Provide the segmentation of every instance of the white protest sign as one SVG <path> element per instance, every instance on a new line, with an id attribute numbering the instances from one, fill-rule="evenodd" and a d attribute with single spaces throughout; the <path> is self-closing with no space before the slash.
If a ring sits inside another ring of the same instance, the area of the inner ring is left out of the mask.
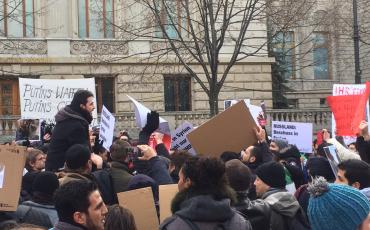
<path id="1" fill-rule="evenodd" d="M 151 112 L 151 110 L 146 107 L 142 104 L 137 101 L 133 98 L 128 95 L 126 95 L 134 104 L 135 109 L 135 113 L 136 123 L 139 128 L 143 128 L 146 125 L 147 121 L 147 114 Z M 159 120 L 159 127 L 157 131 L 159 132 L 170 136 L 171 134 L 168 122 L 164 119 L 160 117 Z"/>
<path id="2" fill-rule="evenodd" d="M 69 105 L 72 100 L 74 95 L 78 90 L 83 89 L 88 90 L 93 93 L 94 97 L 96 96 L 95 89 L 95 78 L 77 79 L 39 79 L 19 78 L 19 86 L 21 110 L 21 115 L 22 119 L 46 119 L 53 120 L 58 111 L 67 105 Z M 95 119 L 97 118 L 97 113 L 95 109 L 92 114 Z"/>
<path id="3" fill-rule="evenodd" d="M 196 155 L 195 151 L 192 147 L 190 143 L 187 139 L 186 137 L 188 133 L 189 133 L 193 130 L 193 126 L 192 124 L 188 122 L 184 122 L 181 126 L 178 127 L 175 131 L 171 132 L 171 137 L 172 141 L 171 143 L 173 149 L 178 150 L 186 150 L 193 155 Z"/>
<path id="4" fill-rule="evenodd" d="M 307 153 L 312 153 L 312 138 L 313 128 L 312 123 L 285 122 L 279 121 L 272 121 L 272 139 L 281 139 L 286 140 L 290 144 L 296 145 L 300 152 Z"/>
<path id="5" fill-rule="evenodd" d="M 5 165 L 0 164 L 0 189 L 3 188 L 4 181 L 5 169 Z"/>
<path id="6" fill-rule="evenodd" d="M 334 84 L 333 87 L 333 96 L 350 95 L 360 95 L 364 93 L 366 89 L 366 84 Z M 353 142 L 356 142 L 356 136 L 345 136 L 343 138 L 346 145 L 347 143 L 347 145 Z M 332 133 L 334 136 L 336 128 L 336 124 L 335 119 L 333 113 L 332 114 Z M 366 108 L 367 119 L 369 122 L 370 118 L 369 109 L 369 104 L 367 101 Z M 370 132 L 370 125 L 369 127 L 368 126 Z"/>
<path id="7" fill-rule="evenodd" d="M 109 151 L 113 141 L 114 130 L 115 124 L 115 118 L 103 104 L 103 106 L 101 116 L 100 130 L 99 135 L 99 139 L 102 140 L 103 140 L 103 147 L 107 150 Z"/>

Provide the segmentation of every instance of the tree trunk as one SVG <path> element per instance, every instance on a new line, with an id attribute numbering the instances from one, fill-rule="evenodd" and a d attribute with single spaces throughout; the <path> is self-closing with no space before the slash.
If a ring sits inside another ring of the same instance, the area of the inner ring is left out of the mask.
<path id="1" fill-rule="evenodd" d="M 218 92 L 215 90 L 214 90 L 210 92 L 209 97 L 210 114 L 211 118 L 212 117 L 218 114 L 219 110 L 218 105 Z"/>

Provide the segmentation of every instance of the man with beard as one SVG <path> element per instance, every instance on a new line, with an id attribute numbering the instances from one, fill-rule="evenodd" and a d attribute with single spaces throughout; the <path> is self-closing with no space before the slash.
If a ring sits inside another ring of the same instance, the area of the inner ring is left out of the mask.
<path id="1" fill-rule="evenodd" d="M 70 105 L 65 107 L 58 112 L 55 117 L 56 125 L 53 132 L 46 161 L 46 171 L 56 171 L 64 166 L 65 160 L 65 153 L 68 148 L 75 144 L 80 144 L 88 146 L 91 149 L 89 142 L 89 124 L 93 121 L 92 112 L 95 108 L 93 94 L 87 90 L 80 90 L 76 92 Z"/>
<path id="2" fill-rule="evenodd" d="M 92 182 L 84 180 L 74 180 L 76 181 L 71 181 L 63 185 L 56 191 L 54 196 L 55 204 L 55 208 L 58 214 L 59 220 L 55 225 L 54 230 L 104 230 L 105 217 L 108 211 L 106 206 L 103 201 L 96 184 Z"/>

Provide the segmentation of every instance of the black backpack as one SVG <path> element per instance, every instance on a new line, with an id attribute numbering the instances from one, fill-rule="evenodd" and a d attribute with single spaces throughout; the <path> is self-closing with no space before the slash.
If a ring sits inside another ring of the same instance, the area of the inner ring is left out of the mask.
<path id="1" fill-rule="evenodd" d="M 118 199 L 114 189 L 113 180 L 111 176 L 110 169 L 104 169 L 93 172 L 94 176 L 98 185 L 102 198 L 105 204 L 109 205 L 118 204 Z"/>

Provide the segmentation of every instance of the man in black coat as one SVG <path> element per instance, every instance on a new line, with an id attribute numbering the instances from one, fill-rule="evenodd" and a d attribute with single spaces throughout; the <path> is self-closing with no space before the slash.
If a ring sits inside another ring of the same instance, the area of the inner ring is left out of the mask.
<path id="1" fill-rule="evenodd" d="M 89 134 L 89 124 L 93 121 L 92 112 L 95 108 L 93 94 L 87 90 L 80 90 L 76 92 L 70 105 L 66 106 L 55 115 L 56 125 L 53 131 L 51 140 L 46 161 L 46 171 L 56 171 L 64 166 L 65 160 L 65 153 L 68 148 L 75 144 L 80 144 L 88 146 L 90 149 Z"/>

